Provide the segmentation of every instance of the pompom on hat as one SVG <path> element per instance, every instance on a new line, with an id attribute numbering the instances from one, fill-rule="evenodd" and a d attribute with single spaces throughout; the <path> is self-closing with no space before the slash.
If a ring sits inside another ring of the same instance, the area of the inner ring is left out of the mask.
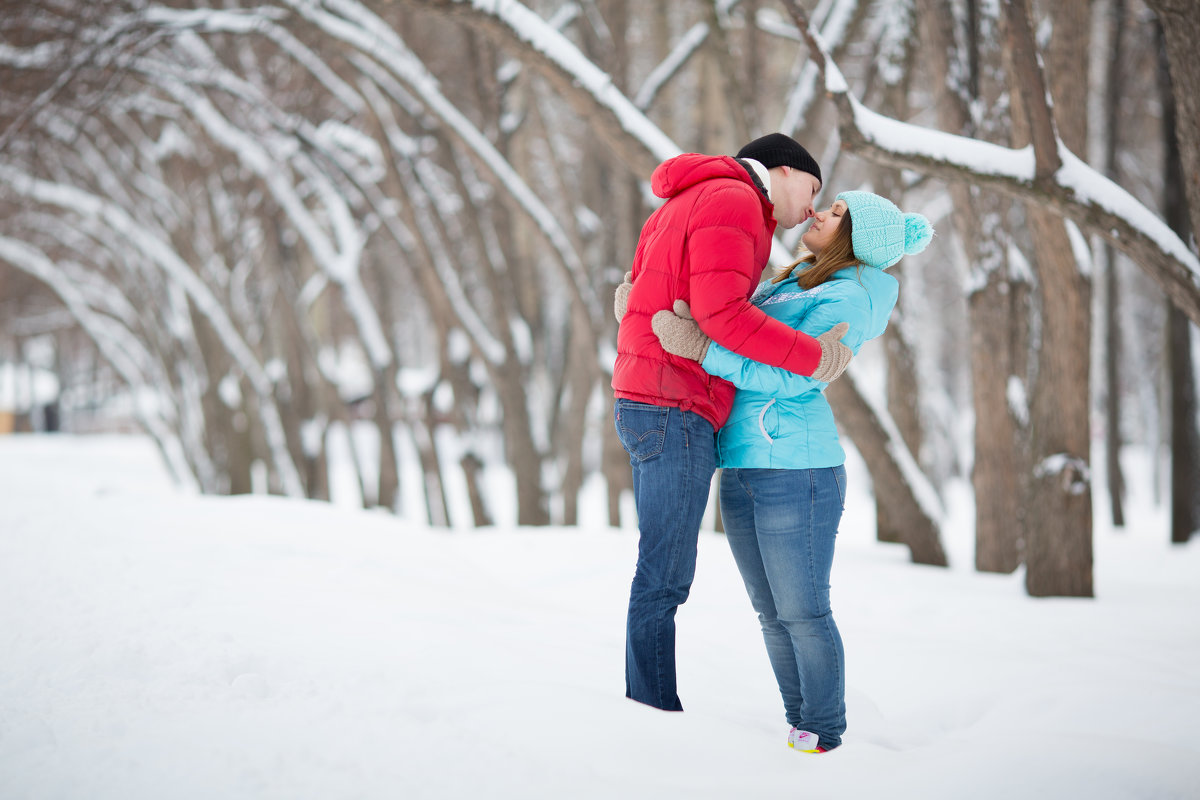
<path id="1" fill-rule="evenodd" d="M 822 181 L 820 168 L 816 161 L 803 146 L 790 137 L 782 133 L 772 133 L 749 142 L 737 152 L 736 159 L 754 159 L 769 169 L 780 166 L 788 166 L 813 175 L 819 182 Z"/>
<path id="2" fill-rule="evenodd" d="M 904 213 L 892 202 L 878 195 L 863 191 L 847 191 L 837 195 L 836 200 L 844 200 L 850 213 L 852 230 L 852 245 L 855 257 L 868 266 L 885 269 L 894 265 L 905 255 L 914 255 L 924 250 L 933 237 L 934 230 L 927 217 L 914 213 Z"/>

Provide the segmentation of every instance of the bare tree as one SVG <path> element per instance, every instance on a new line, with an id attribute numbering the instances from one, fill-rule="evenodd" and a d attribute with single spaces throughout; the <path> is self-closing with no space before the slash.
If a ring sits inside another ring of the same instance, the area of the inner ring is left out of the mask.
<path id="1" fill-rule="evenodd" d="M 1167 307 L 1167 349 L 1171 460 L 1171 542 L 1178 544 L 1186 543 L 1200 527 L 1200 442 L 1197 399 L 1189 322 L 1172 306 Z M 1160 57 L 1158 75 L 1164 110 L 1164 206 L 1169 224 L 1183 237 L 1188 233 L 1188 207 L 1194 208 L 1198 195 L 1189 191 L 1181 145 L 1195 138 L 1195 131 L 1183 132 L 1178 119 L 1180 106 L 1176 104 L 1177 93 L 1173 84 L 1177 77 L 1177 70 L 1168 68 Z M 1165 26 L 1175 22 L 1188 23 L 1179 19 L 1181 8 L 1161 19 L 1156 31 L 1161 38 Z M 1195 107 L 1195 103 L 1184 100 L 1182 108 Z M 1193 13 L 1190 23 L 1195 26 L 1197 16 Z M 1172 54 L 1169 44 L 1166 53 Z"/>
<path id="2" fill-rule="evenodd" d="M 333 492 L 328 453 L 348 445 L 362 500 L 443 524 L 466 518 L 483 525 L 498 518 L 497 476 L 509 481 L 520 523 L 576 522 L 581 488 L 598 472 L 608 487 L 609 520 L 616 523 L 629 474 L 606 412 L 613 322 L 607 309 L 653 199 L 645 183 L 654 165 L 686 148 L 725 151 L 769 128 L 795 133 L 820 153 L 829 180 L 940 203 L 942 181 L 951 189 L 955 236 L 939 236 L 940 280 L 970 267 L 967 295 L 931 347 L 923 318 L 941 312 L 912 292 L 892 332 L 885 403 L 848 382 L 832 389 L 846 434 L 868 458 L 883 533 L 906 542 L 917 560 L 942 563 L 937 489 L 915 457 L 936 449 L 936 463 L 974 463 L 981 568 L 1011 570 L 1020 557 L 1021 478 L 1029 429 L 1022 416 L 1032 400 L 1034 436 L 1055 426 L 1072 431 L 1070 443 L 1038 439 L 1041 467 L 1074 463 L 1087 400 L 1056 421 L 1041 378 L 1059 367 L 1025 360 L 1036 346 L 1079 362 L 1079 338 L 1055 326 L 1088 305 L 1074 269 L 1037 266 L 1043 317 L 1025 318 L 1034 281 L 1024 279 L 1020 227 L 1061 229 L 1060 216 L 1136 261 L 1192 322 L 1200 320 L 1200 265 L 1193 250 L 1140 202 L 1074 157 L 1076 135 L 1060 122 L 1061 154 L 1043 102 L 1013 103 L 1014 72 L 1045 61 L 1057 112 L 1079 97 L 1079 45 L 1057 38 L 1072 27 L 1055 21 L 1049 43 L 1003 63 L 1004 17 L 984 2 L 922 0 L 910 15 L 894 4 L 841 1 L 820 4 L 821 51 L 799 4 L 728 0 L 639 5 L 625 0 L 488 4 L 435 0 L 317 3 L 298 0 L 185 8 L 103 0 L 41 16 L 37 4 L 7 4 L 0 51 L 0 280 L 19 273 L 45 285 L 132 393 L 145 401 L 132 406 L 180 478 L 212 492 L 261 490 L 326 498 Z M 958 400 L 974 384 L 975 453 L 957 453 Z M 1167 46 L 1176 98 L 1197 87 L 1177 38 Z M 1016 148 L 1007 120 L 1028 106 L 1033 149 Z M 1182 30 L 1196 18 L 1190 3 L 1152 2 Z M 1181 126 L 1182 175 L 1194 174 L 1195 132 Z M 927 47 L 902 46 L 910 16 L 922 21 Z M 402 484 L 401 464 L 416 463 L 420 487 Z M 932 396 L 948 413 L 920 416 Z M 781 235 L 777 259 L 796 242 Z M 936 114 L 923 112 L 935 86 Z M 419 494 L 421 509 L 400 507 Z"/>
<path id="3" fill-rule="evenodd" d="M 1012 242 L 1000 220 L 1006 211 L 1007 201 L 997 196 L 975 192 L 968 182 L 955 182 L 948 188 L 954 200 L 954 224 L 968 258 L 971 273 L 966 287 L 970 312 L 971 372 L 975 421 L 972 481 L 976 496 L 975 563 L 979 570 L 1009 573 L 1023 563 L 1026 521 L 1025 475 L 1028 471 L 1027 337 L 1029 288 L 1021 269 L 1012 265 Z M 1007 145 L 1010 132 L 985 121 L 998 119 L 996 113 L 972 114 L 972 107 L 995 109 L 1002 98 L 1005 71 L 998 45 L 1004 19 L 989 16 L 981 4 L 969 3 L 970 27 L 959 31 L 954 26 L 956 17 L 948 1 L 924 0 L 920 5 L 931 68 L 939 90 L 938 115 L 942 129 Z"/>

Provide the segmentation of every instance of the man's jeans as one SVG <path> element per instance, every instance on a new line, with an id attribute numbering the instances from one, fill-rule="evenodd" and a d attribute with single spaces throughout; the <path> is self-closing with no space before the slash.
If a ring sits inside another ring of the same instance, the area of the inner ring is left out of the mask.
<path id="1" fill-rule="evenodd" d="M 630 458 L 640 535 L 637 568 L 632 584 L 627 618 L 626 697 L 665 710 L 682 711 L 677 691 L 675 660 L 675 616 L 677 607 L 687 600 L 695 570 L 698 534 L 715 469 L 715 431 L 708 421 L 693 412 L 617 399 L 614 412 L 616 430 Z"/>
<path id="2" fill-rule="evenodd" d="M 720 488 L 721 507 L 727 538 L 753 606 L 758 613 L 769 658 L 781 692 L 788 724 L 818 734 L 821 744 L 831 748 L 839 745 L 846 726 L 843 643 L 831 613 L 829 583 L 837 531 L 845 501 L 845 468 L 840 466 L 813 470 L 723 469 Z"/>

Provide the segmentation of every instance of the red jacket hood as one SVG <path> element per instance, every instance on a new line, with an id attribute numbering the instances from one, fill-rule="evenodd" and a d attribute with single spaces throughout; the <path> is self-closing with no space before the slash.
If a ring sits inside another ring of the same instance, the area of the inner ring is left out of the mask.
<path id="1" fill-rule="evenodd" d="M 692 303 L 693 312 L 712 338 L 753 359 L 808 375 L 820 360 L 820 344 L 751 306 L 748 299 L 769 257 L 774 228 L 773 207 L 743 166 L 730 157 L 684 154 L 662 163 L 651 176 L 652 189 L 667 201 L 651 214 L 642 228 L 631 269 L 634 283 L 618 333 L 612 385 L 617 398 L 693 411 L 718 428 L 727 420 L 735 392 L 733 384 L 705 372 L 699 363 L 666 353 L 652 328 L 653 315 L 680 300 Z"/>
<path id="2" fill-rule="evenodd" d="M 655 195 L 662 198 L 670 198 L 701 182 L 716 178 L 730 178 L 742 181 L 755 188 L 762 204 L 765 219 L 772 219 L 773 205 L 757 186 L 745 168 L 732 157 L 689 153 L 674 157 L 660 164 L 653 172 L 651 178 L 651 187 Z"/>

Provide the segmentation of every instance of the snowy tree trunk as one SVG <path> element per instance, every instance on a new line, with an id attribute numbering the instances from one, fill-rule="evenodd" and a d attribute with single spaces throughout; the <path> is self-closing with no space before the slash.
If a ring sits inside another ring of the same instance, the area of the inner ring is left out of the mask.
<path id="1" fill-rule="evenodd" d="M 494 520 L 489 511 L 480 480 L 480 472 L 483 465 L 480 459 L 474 453 L 467 453 L 460 460 L 460 466 L 463 471 L 472 512 L 473 523 L 476 528 L 494 525 Z"/>
<path id="2" fill-rule="evenodd" d="M 380 447 L 379 453 L 377 501 L 379 506 L 394 511 L 399 511 L 399 480 L 397 452 L 395 442 L 395 388 L 396 369 L 394 365 L 389 365 L 376 372 L 373 402 L 374 408 L 374 422 Z"/>
<path id="3" fill-rule="evenodd" d="M 975 418 L 973 483 L 976 509 L 975 566 L 982 571 L 1011 573 L 1022 563 L 1024 549 L 1023 532 L 1028 524 L 1024 493 L 1027 456 L 1028 432 L 1021 423 L 1027 401 L 1015 369 L 1021 343 L 1012 338 L 1014 319 L 1027 319 L 1016 284 L 1009 281 L 1003 269 L 989 273 L 987 282 L 970 295 L 971 345 L 971 365 Z"/>
<path id="4" fill-rule="evenodd" d="M 967 255 L 970 277 L 966 287 L 970 322 L 970 369 L 974 414 L 974 463 L 971 477 L 975 498 L 975 565 L 978 570 L 1009 573 L 1021 564 L 1024 535 L 1023 451 L 1027 449 L 1027 432 L 1022 424 L 1027 402 L 1023 391 L 1015 392 L 1024 382 L 1021 334 L 1028 318 L 1017 284 L 1009 278 L 1007 236 L 999 222 L 1009 203 L 993 195 L 978 193 L 960 182 L 950 186 L 954 209 L 954 224 Z M 955 15 L 948 0 L 920 0 L 919 7 L 928 46 L 926 55 L 939 87 L 938 114 L 942 129 L 997 140 L 1008 136 L 1008 130 L 977 130 L 971 103 L 995 109 L 1004 75 L 995 35 L 987 35 L 1000 21 L 986 16 L 974 1 L 969 16 L 975 27 L 960 34 L 969 43 L 967 52 L 956 46 Z"/>
<path id="5" fill-rule="evenodd" d="M 1171 542 L 1178 544 L 1187 543 L 1200 529 L 1200 438 L 1197 434 L 1197 397 L 1190 323 L 1173 305 L 1169 305 L 1167 317 L 1169 344 L 1168 372 L 1172 375 L 1170 393 L 1171 458 Z"/>
<path id="6" fill-rule="evenodd" d="M 1195 372 L 1191 343 L 1191 323 L 1173 304 L 1167 304 L 1167 378 L 1169 397 L 1170 448 L 1171 458 L 1171 542 L 1185 544 L 1200 528 L 1200 439 Z M 1187 207 L 1196 203 L 1196 197 L 1184 197 L 1187 183 L 1181 152 L 1180 125 L 1175 123 L 1182 106 L 1176 104 L 1178 89 L 1173 93 L 1171 80 L 1160 58 L 1159 83 L 1163 90 L 1164 126 L 1164 206 L 1167 222 L 1183 237 L 1188 231 Z"/>
<path id="7" fill-rule="evenodd" d="M 888 408 L 907 447 L 916 457 L 920 452 L 923 438 L 919 410 L 920 387 L 914 351 L 905 339 L 903 329 L 903 315 L 893 319 L 882 339 L 888 357 L 887 380 Z M 877 537 L 879 541 L 896 543 L 905 541 L 904 532 L 893 523 L 889 508 L 886 504 L 876 503 Z M 902 274 L 896 274 L 897 279 L 903 284 Z"/>
<path id="8" fill-rule="evenodd" d="M 572 353 L 566 365 L 565 385 L 570 403 L 560 408 L 561 420 L 556 426 L 559 434 L 556 451 L 565 461 L 561 489 L 563 508 L 560 524 L 573 526 L 578 524 L 578 499 L 585 477 L 583 458 L 584 440 L 588 425 L 587 411 L 595 384 L 597 371 L 590 352 L 583 351 L 575 345 L 579 337 L 572 337 Z"/>
<path id="9" fill-rule="evenodd" d="M 411 430 L 417 450 L 423 477 L 423 486 L 429 524 L 441 527 L 449 526 L 453 522 L 445 489 L 445 480 L 443 474 L 442 460 L 438 449 L 436 432 L 439 422 L 432 393 L 427 393 L 422 399 L 422 419 L 411 424 Z"/>
<path id="10" fill-rule="evenodd" d="M 919 462 L 924 436 L 920 413 L 922 385 L 915 352 L 906 330 L 908 319 L 905 313 L 906 262 L 902 260 L 888 270 L 901 285 L 900 300 L 881 339 L 887 359 L 886 382 L 887 409 L 895 423 L 907 448 Z M 904 49 L 896 55 L 888 73 L 900 78 L 888 80 L 884 87 L 883 109 L 888 115 L 903 119 L 912 115 L 908 99 L 914 56 L 916 36 L 904 36 Z M 877 192 L 904 208 L 904 180 L 900 170 L 880 168 Z M 879 541 L 896 543 L 905 541 L 904 531 L 893 524 L 889 505 L 876 502 L 877 537 Z"/>
<path id="11" fill-rule="evenodd" d="M 615 527 L 621 526 L 621 498 L 623 494 L 632 491 L 632 475 L 630 458 L 613 429 L 613 407 L 615 400 L 606 404 L 605 425 L 605 434 L 602 440 L 602 467 L 606 485 L 606 502 L 608 524 Z"/>
<path id="12" fill-rule="evenodd" d="M 1125 526 L 1124 509 L 1125 482 L 1121 466 L 1122 438 L 1122 402 L 1120 372 L 1126 365 L 1119 325 L 1121 302 L 1116 252 L 1109 243 L 1104 248 L 1101 323 L 1103 329 L 1105 434 L 1105 463 L 1111 517 L 1114 526 L 1119 528 Z M 1120 183 L 1120 171 L 1117 157 L 1122 117 L 1120 104 L 1124 88 L 1122 82 L 1125 56 L 1122 33 L 1127 25 L 1125 0 L 1115 0 L 1108 29 L 1109 45 L 1107 80 L 1105 91 L 1105 169 L 1107 176 Z"/>
<path id="13" fill-rule="evenodd" d="M 1146 4 L 1156 13 L 1165 36 L 1166 54 L 1169 62 L 1170 94 L 1176 105 L 1174 126 L 1180 157 L 1183 194 L 1187 200 L 1191 231 L 1200 231 L 1200 123 L 1200 61 L 1195 51 L 1200 40 L 1200 4 L 1194 0 L 1146 0 Z"/>
<path id="14" fill-rule="evenodd" d="M 837 423 L 862 456 L 871 474 L 876 504 L 888 508 L 888 518 L 895 530 L 903 533 L 903 543 L 908 546 L 914 563 L 944 566 L 948 563 L 941 541 L 941 519 L 940 502 L 932 487 L 920 472 L 894 424 L 883 409 L 873 407 L 860 392 L 849 373 L 844 375 L 827 387 L 826 394 L 836 413 Z"/>
<path id="15" fill-rule="evenodd" d="M 1026 552 L 1026 588 L 1031 596 L 1093 596 L 1089 378 L 1091 315 L 1090 282 L 1064 222 L 1036 206 L 1026 205 L 1036 265 L 1038 303 L 1042 321 L 1031 407 L 1031 441 L 1034 469 L 1030 486 L 1029 537 Z M 1050 78 L 1052 95 L 1063 111 L 1058 117 L 1065 144 L 1080 153 L 1086 143 L 1086 73 L 1089 24 L 1086 0 L 1071 0 L 1055 6 Z M 1009 35 L 1013 53 L 1014 79 L 1020 87 L 1030 127 L 1039 178 L 1056 172 L 1059 158 L 1054 123 L 1038 62 L 1027 4 L 1016 0 L 1008 8 Z"/>

